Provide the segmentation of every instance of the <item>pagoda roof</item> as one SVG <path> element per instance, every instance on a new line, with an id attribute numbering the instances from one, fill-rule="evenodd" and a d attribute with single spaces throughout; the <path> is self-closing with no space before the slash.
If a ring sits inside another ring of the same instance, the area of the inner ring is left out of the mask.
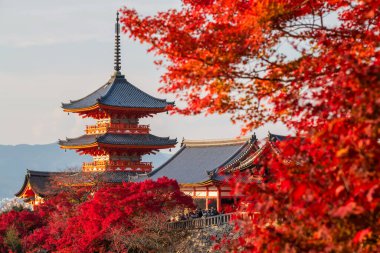
<path id="1" fill-rule="evenodd" d="M 72 112 L 76 112 L 85 111 L 100 105 L 119 108 L 128 109 L 161 109 L 163 112 L 169 106 L 173 106 L 175 102 L 168 102 L 164 99 L 158 99 L 148 94 L 136 87 L 125 79 L 126 78 L 117 71 L 106 84 L 84 98 L 66 103 L 62 103 L 62 107 L 65 111 Z"/>
<path id="2" fill-rule="evenodd" d="M 150 134 L 118 134 L 107 133 L 100 135 L 85 135 L 72 139 L 60 140 L 59 143 L 63 148 L 79 148 L 85 146 L 92 146 L 98 144 L 111 145 L 134 146 L 138 146 L 142 148 L 147 147 L 158 147 L 162 146 L 163 147 L 172 146 L 176 145 L 177 141 L 176 139 L 171 139 L 168 137 L 158 137 L 154 135 Z"/>
<path id="3" fill-rule="evenodd" d="M 176 179 L 178 183 L 187 184 L 199 183 L 216 179 L 217 175 L 217 169 L 235 163 L 239 160 L 244 159 L 249 154 L 257 149 L 256 142 L 256 137 L 254 136 L 248 138 L 236 139 L 214 140 L 183 141 L 181 149 L 166 162 L 158 168 L 147 175 L 152 179 L 156 179 L 165 176 L 172 179 Z"/>

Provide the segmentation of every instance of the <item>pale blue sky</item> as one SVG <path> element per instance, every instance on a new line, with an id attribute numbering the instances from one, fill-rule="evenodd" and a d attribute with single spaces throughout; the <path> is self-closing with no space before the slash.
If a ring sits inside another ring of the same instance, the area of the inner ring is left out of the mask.
<path id="1" fill-rule="evenodd" d="M 152 14 L 159 10 L 180 6 L 180 1 L 174 0 L 127 0 L 122 1 L 92 0 L 17 0 L 0 0 L 0 109 L 1 115 L 0 144 L 41 144 L 54 142 L 61 138 L 78 136 L 82 134 L 85 125 L 92 121 L 84 120 L 76 115 L 68 115 L 60 109 L 61 102 L 80 98 L 93 91 L 105 83 L 113 72 L 114 22 L 116 10 L 126 4 L 144 14 Z M 191 139 L 230 138 L 240 135 L 239 127 L 230 123 L 228 115 L 221 116 L 195 117 L 173 116 L 159 113 L 155 118 L 143 121 L 151 123 L 152 132 L 157 135 Z M 122 39 L 122 71 L 130 82 L 152 95 L 173 100 L 173 96 L 158 93 L 160 71 L 153 64 L 153 56 L 146 53 L 146 47 L 130 40 L 123 34 Z M 273 133 L 286 134 L 285 127 L 268 126 L 256 131 L 259 137 L 264 137 L 269 129 Z"/>

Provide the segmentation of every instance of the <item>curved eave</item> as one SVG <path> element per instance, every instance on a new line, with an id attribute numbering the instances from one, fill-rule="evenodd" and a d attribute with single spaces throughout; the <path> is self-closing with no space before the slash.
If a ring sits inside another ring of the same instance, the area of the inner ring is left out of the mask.
<path id="1" fill-rule="evenodd" d="M 283 157 L 280 151 L 276 145 L 274 141 L 272 141 L 269 139 L 263 146 L 250 156 L 248 157 L 244 160 L 237 166 L 233 167 L 232 171 L 242 171 L 248 168 L 253 165 L 255 165 L 262 155 L 263 156 L 268 150 L 272 151 L 279 161 L 288 166 L 296 166 L 300 164 L 295 161 L 290 160 Z"/>
<path id="2" fill-rule="evenodd" d="M 33 187 L 30 183 L 28 178 L 24 183 L 21 189 L 15 195 L 16 197 L 21 198 L 30 198 L 30 196 L 23 196 L 25 195 L 27 191 L 31 190 L 33 192 L 34 196 L 37 196 L 42 198 L 45 197 L 45 196 L 38 193 Z"/>
<path id="3" fill-rule="evenodd" d="M 115 144 L 109 144 L 99 143 L 100 148 L 101 147 L 110 148 L 131 149 L 164 149 L 171 148 L 175 147 L 175 144 L 161 145 L 131 145 L 119 144 L 121 145 Z"/>
<path id="4" fill-rule="evenodd" d="M 208 186 L 212 185 L 216 186 L 214 185 L 220 185 L 224 183 L 223 181 L 216 180 L 210 179 L 209 180 L 201 181 L 202 182 L 186 183 L 179 183 L 181 186 L 186 187 Z"/>
<path id="5" fill-rule="evenodd" d="M 263 146 L 250 156 L 248 157 L 244 160 L 237 166 L 231 169 L 232 172 L 237 171 L 241 171 L 246 169 L 255 164 L 260 157 L 268 150 L 269 146 L 268 142 L 267 144 L 266 142 Z"/>
<path id="6" fill-rule="evenodd" d="M 170 107 L 174 106 L 174 102 L 173 104 L 169 104 L 165 107 L 154 108 L 146 107 L 132 107 L 112 106 L 100 103 L 96 103 L 96 104 L 89 107 L 77 108 L 65 108 L 63 103 L 62 107 L 64 112 L 79 113 L 84 113 L 99 109 L 103 109 L 113 111 L 111 110 L 118 111 L 137 112 L 142 113 L 140 112 L 154 113 L 158 113 L 167 111 Z"/>
<path id="7" fill-rule="evenodd" d="M 84 145 L 64 145 L 60 144 L 60 148 L 63 149 L 84 149 L 97 147 L 99 146 L 97 142 L 93 143 Z"/>
<path id="8" fill-rule="evenodd" d="M 29 186 L 30 186 L 29 182 L 29 178 L 28 175 L 25 175 L 24 182 L 21 188 L 18 192 L 14 194 L 16 197 L 20 197 L 24 194 L 28 187 Z"/>
<path id="9" fill-rule="evenodd" d="M 136 145 L 116 144 L 107 144 L 96 142 L 95 143 L 83 145 L 64 145 L 60 144 L 61 149 L 84 149 L 98 147 L 110 148 L 129 149 L 164 149 L 171 148 L 175 147 L 175 144 L 165 145 Z"/>
<path id="10" fill-rule="evenodd" d="M 129 107 L 115 106 L 99 103 L 97 104 L 99 108 L 109 110 L 128 111 L 145 112 L 157 112 L 155 113 L 163 112 L 167 111 L 170 106 L 168 105 L 164 107 Z"/>
<path id="11" fill-rule="evenodd" d="M 62 107 L 64 112 L 78 113 L 82 113 L 87 112 L 94 110 L 99 109 L 99 105 L 98 103 L 94 105 L 89 107 L 77 108 L 65 108 L 63 103 Z"/>

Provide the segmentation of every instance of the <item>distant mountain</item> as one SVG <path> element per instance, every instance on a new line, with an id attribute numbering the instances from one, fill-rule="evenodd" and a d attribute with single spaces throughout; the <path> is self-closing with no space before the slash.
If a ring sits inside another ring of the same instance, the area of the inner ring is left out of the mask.
<path id="1" fill-rule="evenodd" d="M 28 145 L 22 144 L 20 145 L 0 145 L 0 199 L 7 197 L 13 197 L 16 192 L 20 189 L 24 180 L 26 169 L 46 171 L 62 171 L 69 168 L 76 168 L 81 167 L 82 162 L 91 161 L 91 156 L 81 156 L 74 152 L 69 150 L 65 151 L 59 148 L 58 144 L 34 145 Z M 147 155 L 143 157 L 143 161 L 152 161 L 155 169 L 156 168 L 168 159 L 172 155 L 164 153 L 159 153 L 155 155 Z"/>

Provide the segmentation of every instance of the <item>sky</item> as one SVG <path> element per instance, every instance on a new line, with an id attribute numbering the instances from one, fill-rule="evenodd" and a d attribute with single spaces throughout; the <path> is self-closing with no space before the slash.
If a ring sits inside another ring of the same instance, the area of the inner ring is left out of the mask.
<path id="1" fill-rule="evenodd" d="M 0 0 L 0 111 L 1 115 L 0 134 L 0 144 L 12 145 L 21 144 L 42 144 L 53 143 L 60 139 L 76 137 L 83 134 L 85 125 L 94 124 L 93 120 L 83 119 L 77 115 L 64 113 L 61 108 L 61 103 L 82 98 L 106 83 L 113 72 L 114 26 L 116 11 L 123 6 L 133 7 L 144 15 L 151 15 L 158 11 L 181 7 L 180 0 L 125 0 L 121 1 L 97 0 L 17 0 Z M 152 133 L 159 136 L 183 139 L 203 139 L 232 138 L 240 135 L 240 126 L 231 124 L 228 115 L 201 116 L 187 116 L 159 114 L 152 118 L 143 120 L 143 124 L 150 124 Z M 121 39 L 122 47 L 122 72 L 130 82 L 151 95 L 173 101 L 175 96 L 158 93 L 160 75 L 164 72 L 153 64 L 154 57 L 146 52 L 147 46 L 133 41 L 123 34 Z M 255 131 L 259 138 L 264 138 L 268 131 L 278 134 L 288 134 L 286 127 L 278 125 L 267 125 Z"/>

